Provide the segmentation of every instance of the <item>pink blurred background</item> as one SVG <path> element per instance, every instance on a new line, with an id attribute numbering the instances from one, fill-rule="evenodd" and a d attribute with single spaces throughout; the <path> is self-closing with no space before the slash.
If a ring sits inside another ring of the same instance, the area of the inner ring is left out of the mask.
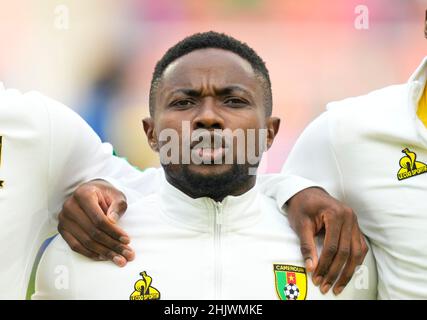
<path id="1" fill-rule="evenodd" d="M 23 90 L 38 90 L 68 105 L 82 115 L 105 141 L 112 143 L 118 154 L 141 168 L 158 165 L 157 157 L 148 147 L 140 120 L 148 114 L 148 94 L 152 71 L 156 62 L 168 48 L 191 33 L 213 30 L 227 33 L 251 45 L 267 63 L 273 83 L 274 114 L 282 119 L 281 130 L 272 148 L 264 160 L 261 171 L 275 172 L 280 169 L 292 145 L 305 126 L 323 111 L 327 102 L 361 94 L 391 84 L 405 82 L 427 52 L 427 41 L 424 37 L 424 20 L 427 0 L 331 0 L 327 1 L 315 0 L 286 1 L 274 0 L 72 0 L 24 0 L 12 1 L 0 0 L 0 36 L 3 41 L 0 52 L 0 79 L 6 86 Z M 355 21 L 359 15 L 354 9 L 363 4 L 369 11 L 369 28 L 360 30 L 355 27 Z M 66 16 L 68 21 L 61 20 L 58 28 L 58 20 Z"/>

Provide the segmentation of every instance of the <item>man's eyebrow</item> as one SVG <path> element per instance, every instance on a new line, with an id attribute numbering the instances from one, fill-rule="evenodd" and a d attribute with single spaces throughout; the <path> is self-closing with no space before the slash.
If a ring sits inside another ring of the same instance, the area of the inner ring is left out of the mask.
<path id="1" fill-rule="evenodd" d="M 223 88 L 214 89 L 216 94 L 221 96 L 230 94 L 237 91 L 248 95 L 252 97 L 252 96 L 251 92 L 243 87 L 236 85 L 230 85 L 232 86 L 221 87 Z M 182 94 L 193 97 L 200 97 L 202 94 L 202 90 L 193 89 L 189 88 L 179 88 L 179 89 L 172 90 L 171 95 L 176 94 Z"/>
<path id="2" fill-rule="evenodd" d="M 215 90 L 218 95 L 227 95 L 232 93 L 236 91 L 244 93 L 250 96 L 252 96 L 252 94 L 248 90 L 243 87 L 235 85 L 231 85 L 233 86 L 222 87 L 224 88 L 219 88 Z"/>
<path id="3" fill-rule="evenodd" d="M 185 94 L 185 95 L 193 97 L 200 97 L 201 95 L 201 91 L 199 90 L 183 88 L 178 88 L 180 89 L 173 90 L 171 93 L 171 95 L 179 93 Z"/>

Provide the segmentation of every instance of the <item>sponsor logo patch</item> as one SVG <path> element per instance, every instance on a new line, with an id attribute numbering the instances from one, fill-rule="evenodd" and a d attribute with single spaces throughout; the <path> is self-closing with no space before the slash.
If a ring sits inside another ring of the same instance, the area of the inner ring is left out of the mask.
<path id="1" fill-rule="evenodd" d="M 417 161 L 417 157 L 416 153 L 412 151 L 406 148 L 401 152 L 405 154 L 399 161 L 400 168 L 397 174 L 398 181 L 413 177 L 427 172 L 427 166 L 424 162 Z"/>
<path id="2" fill-rule="evenodd" d="M 130 296 L 130 300 L 159 300 L 160 298 L 160 292 L 155 288 L 151 286 L 152 282 L 152 278 L 151 277 L 147 275 L 146 271 L 144 271 L 139 274 L 143 278 L 138 280 L 137 280 L 134 285 L 134 290 Z"/>

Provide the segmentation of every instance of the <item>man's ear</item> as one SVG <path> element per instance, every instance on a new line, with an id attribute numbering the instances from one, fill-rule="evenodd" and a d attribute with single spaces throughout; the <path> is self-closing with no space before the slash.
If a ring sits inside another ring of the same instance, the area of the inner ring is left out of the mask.
<path id="1" fill-rule="evenodd" d="M 280 118 L 276 117 L 270 117 L 268 118 L 267 127 L 268 132 L 267 139 L 267 149 L 269 149 L 273 143 L 274 139 L 277 134 L 279 130 L 280 124 Z"/>
<path id="2" fill-rule="evenodd" d="M 147 117 L 142 120 L 145 133 L 146 133 L 148 143 L 153 151 L 158 152 L 159 148 L 156 135 L 155 132 L 154 125 L 154 121 L 151 117 Z"/>

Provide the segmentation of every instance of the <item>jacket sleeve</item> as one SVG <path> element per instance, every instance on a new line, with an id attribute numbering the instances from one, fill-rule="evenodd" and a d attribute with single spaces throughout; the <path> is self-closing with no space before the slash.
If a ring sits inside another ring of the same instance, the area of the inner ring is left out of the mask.
<path id="1" fill-rule="evenodd" d="M 285 213 L 284 207 L 287 201 L 293 196 L 300 191 L 310 187 L 320 186 L 312 181 L 306 178 L 296 175 L 282 173 L 280 174 L 265 174 L 259 175 L 257 179 L 257 183 L 260 189 L 260 192 L 264 193 L 267 196 L 275 199 L 278 209 Z"/>
<path id="2" fill-rule="evenodd" d="M 288 183 L 290 188 L 293 186 L 292 177 L 299 177 L 299 179 L 306 179 L 326 190 L 329 194 L 340 200 L 344 200 L 344 191 L 342 185 L 342 177 L 337 159 L 335 155 L 335 147 L 333 141 L 334 136 L 330 121 L 330 111 L 326 111 L 312 122 L 303 132 L 292 149 L 282 169 L 282 173 L 289 178 Z"/>

